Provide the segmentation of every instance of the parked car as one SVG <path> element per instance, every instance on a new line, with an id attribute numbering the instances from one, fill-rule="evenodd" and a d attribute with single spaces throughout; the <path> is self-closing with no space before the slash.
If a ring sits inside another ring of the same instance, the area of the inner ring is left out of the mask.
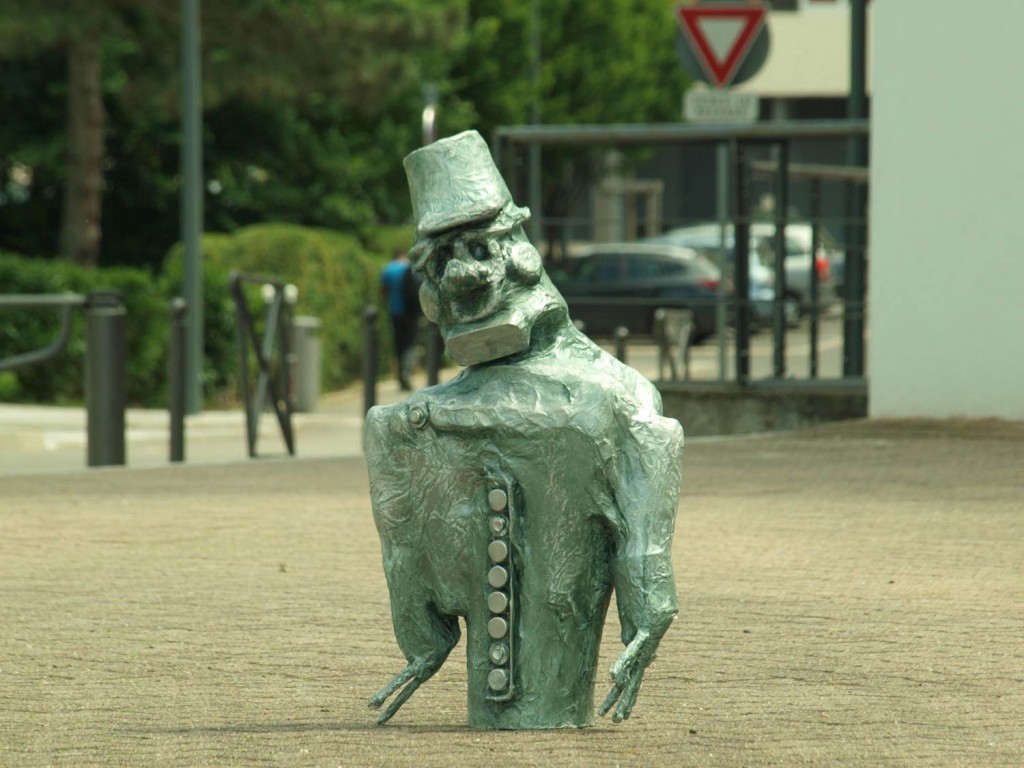
<path id="1" fill-rule="evenodd" d="M 811 279 L 812 273 L 818 282 L 819 302 L 829 302 L 837 299 L 836 277 L 843 275 L 844 255 L 824 226 L 819 229 L 819 247 L 812 257 L 812 245 L 813 229 L 811 224 L 806 222 L 788 222 L 785 231 L 785 266 L 787 290 L 798 296 L 804 313 L 809 310 L 811 303 Z M 751 235 L 765 238 L 774 244 L 775 224 L 770 222 L 756 222 L 751 225 Z"/>
<path id="2" fill-rule="evenodd" d="M 694 249 L 720 268 L 726 279 L 731 279 L 735 269 L 735 242 L 731 232 L 727 234 L 723 245 L 720 225 L 715 225 L 713 232 L 704 227 L 676 229 L 641 241 L 647 243 L 665 243 Z M 756 326 L 770 325 L 774 316 L 775 278 L 774 271 L 764 264 L 766 253 L 770 248 L 764 240 L 752 237 L 750 243 L 748 265 L 749 285 L 748 289 L 752 318 Z M 785 307 L 787 325 L 796 325 L 800 316 L 799 300 L 796 296 L 789 294 Z M 724 249 L 725 261 L 720 259 Z"/>
<path id="3" fill-rule="evenodd" d="M 821 229 L 821 243 L 817 252 L 812 259 L 811 248 L 812 228 L 809 223 L 788 223 L 786 227 L 786 252 L 784 264 L 786 281 L 786 295 L 796 301 L 801 313 L 809 311 L 811 304 L 811 274 L 817 279 L 819 300 L 822 304 L 837 298 L 833 273 L 842 273 L 842 253 L 826 230 Z M 775 224 L 771 222 L 755 222 L 750 226 L 751 251 L 757 250 L 760 263 L 774 273 L 775 245 Z M 717 243 L 720 237 L 721 227 L 720 223 L 705 223 L 671 230 L 660 237 L 670 236 L 672 242 L 684 243 L 695 238 L 711 239 Z M 733 242 L 733 224 L 726 224 L 726 236 L 728 241 Z"/>
<path id="4" fill-rule="evenodd" d="M 649 300 L 668 299 L 670 307 L 690 309 L 695 317 L 691 342 L 698 342 L 715 332 L 715 308 L 722 273 L 711 261 L 693 249 L 666 244 L 632 242 L 589 246 L 565 258 L 550 271 L 552 280 L 568 302 L 573 319 L 583 322 L 585 332 L 591 335 L 611 335 L 617 327 L 624 326 L 633 334 L 647 335 L 652 333 L 657 305 Z M 594 306 L 576 301 L 581 298 L 612 299 L 608 304 Z M 630 304 L 631 298 L 645 301 Z"/>

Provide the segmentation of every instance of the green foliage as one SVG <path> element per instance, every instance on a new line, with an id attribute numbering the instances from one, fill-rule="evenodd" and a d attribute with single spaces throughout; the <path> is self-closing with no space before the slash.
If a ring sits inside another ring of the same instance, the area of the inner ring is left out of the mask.
<path id="1" fill-rule="evenodd" d="M 362 311 L 365 305 L 378 302 L 377 271 L 384 258 L 379 255 L 368 255 L 354 238 L 327 230 L 300 227 L 289 224 L 265 224 L 243 228 L 230 235 L 206 235 L 203 240 L 205 327 L 205 390 L 207 399 L 222 400 L 224 393 L 239 392 L 234 306 L 228 290 L 228 276 L 233 271 L 272 277 L 299 288 L 295 313 L 320 318 L 323 349 L 322 386 L 326 389 L 339 388 L 359 377 L 362 357 Z M 182 249 L 176 246 L 168 256 L 163 282 L 166 294 L 181 286 Z M 256 286 L 247 289 L 250 311 L 261 317 L 259 292 Z"/>
<path id="2" fill-rule="evenodd" d="M 226 0 L 202 5 L 204 148 L 207 185 L 205 230 L 226 231 L 262 221 L 286 221 L 365 235 L 379 221 L 401 221 L 410 207 L 400 158 L 418 145 L 423 82 L 443 77 L 462 17 L 463 0 L 439 0 L 425 5 L 411 0 Z M 75 36 L 93 29 L 103 40 L 102 92 L 106 116 L 101 265 L 124 264 L 156 268 L 179 235 L 180 3 L 153 0 L 0 0 L 0 113 L 7 118 L 0 127 L 0 247 L 35 256 L 56 254 L 66 168 L 66 45 Z M 13 168 L 29 169 L 31 183 L 4 190 Z"/>
<path id="3" fill-rule="evenodd" d="M 213 407 L 237 401 L 240 389 L 235 306 L 228 287 L 231 271 L 268 276 L 296 285 L 299 293 L 295 313 L 320 318 L 323 349 L 322 387 L 327 390 L 343 387 L 360 376 L 363 346 L 363 308 L 377 303 L 384 318 L 377 277 L 390 252 L 368 251 L 354 238 L 331 231 L 286 224 L 267 224 L 243 228 L 230 235 L 212 233 L 203 237 L 204 321 L 204 398 Z M 183 278 L 182 248 L 176 245 L 167 256 L 164 272 L 156 280 L 146 271 L 124 267 L 89 270 L 63 261 L 35 259 L 0 253 L 0 292 L 19 294 L 88 293 L 109 288 L 121 292 L 127 311 L 128 398 L 131 404 L 160 408 L 166 404 L 166 367 L 170 327 L 168 301 L 181 293 Z M 86 351 L 83 312 L 77 309 L 67 350 L 50 362 L 21 368 L 0 377 L 0 399 L 45 403 L 82 402 Z M 46 347 L 56 336 L 61 324 L 56 310 L 0 309 L 0 359 Z M 374 230 L 371 240 L 381 247 L 408 246 L 408 227 Z M 251 312 L 262 318 L 258 284 L 246 289 Z M 381 344 L 381 370 L 390 366 L 390 345 Z M 387 324 L 381 319 L 380 332 L 386 334 Z"/>
<path id="4" fill-rule="evenodd" d="M 455 104 L 451 112 L 465 123 L 445 123 L 445 134 L 473 126 L 487 136 L 498 126 L 538 121 L 547 124 L 628 123 L 670 122 L 679 120 L 682 96 L 688 82 L 677 62 L 673 40 L 677 29 L 672 13 L 672 3 L 662 0 L 610 0 L 598 4 L 584 0 L 540 0 L 536 3 L 495 4 L 484 0 L 470 0 L 471 28 L 459 58 L 454 62 L 449 100 Z M 550 148 L 542 152 L 544 187 L 541 194 L 546 217 L 565 216 L 601 171 L 602 153 L 586 149 Z M 532 11 L 534 5 L 538 9 L 536 36 Z"/>
<path id="5" fill-rule="evenodd" d="M 0 254 L 0 284 L 4 293 L 27 294 L 51 294 L 74 293 L 86 295 L 95 291 L 111 289 L 121 293 L 129 320 L 127 327 L 127 397 L 132 404 L 156 405 L 165 395 L 165 371 L 168 336 L 168 310 L 165 298 L 148 272 L 129 268 L 89 270 L 61 261 L 50 261 Z M 49 362 L 13 370 L 0 389 L 0 396 L 29 402 L 50 403 L 81 402 L 84 396 L 84 370 L 86 349 L 83 311 L 73 312 L 72 332 L 65 352 Z M 43 348 L 56 338 L 60 327 L 60 312 L 53 309 L 0 309 L 0 359 Z"/>
<path id="6" fill-rule="evenodd" d="M 366 239 L 367 247 L 371 255 L 379 254 L 384 257 L 384 262 L 377 266 L 382 267 L 391 256 L 394 251 L 399 249 L 406 250 L 411 247 L 414 241 L 414 228 L 410 225 L 399 225 L 395 226 L 383 226 L 375 228 L 369 233 Z"/>

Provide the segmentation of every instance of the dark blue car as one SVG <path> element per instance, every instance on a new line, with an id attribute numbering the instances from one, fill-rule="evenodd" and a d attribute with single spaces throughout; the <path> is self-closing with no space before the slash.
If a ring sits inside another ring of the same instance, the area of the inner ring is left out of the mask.
<path id="1" fill-rule="evenodd" d="M 715 332 L 716 303 L 719 297 L 721 274 L 718 268 L 694 249 L 665 244 L 646 244 L 631 242 L 590 246 L 563 260 L 550 271 L 551 278 L 568 303 L 573 319 L 582 322 L 586 333 L 593 336 L 612 335 L 617 327 L 626 327 L 631 334 L 651 335 L 654 325 L 654 313 L 660 307 L 688 309 L 693 312 L 694 323 L 692 341 L 697 342 Z"/>

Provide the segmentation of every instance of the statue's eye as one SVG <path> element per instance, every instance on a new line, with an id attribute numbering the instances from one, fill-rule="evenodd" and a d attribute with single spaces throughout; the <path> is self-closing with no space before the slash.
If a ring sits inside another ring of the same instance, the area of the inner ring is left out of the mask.
<path id="1" fill-rule="evenodd" d="M 435 250 L 433 262 L 433 270 L 435 278 L 439 279 L 443 276 L 448 263 L 453 258 L 453 249 L 450 243 L 438 246 Z"/>
<path id="2" fill-rule="evenodd" d="M 490 258 L 490 253 L 488 245 L 485 241 L 471 241 L 468 245 L 468 249 L 472 258 L 478 261 L 484 261 Z"/>

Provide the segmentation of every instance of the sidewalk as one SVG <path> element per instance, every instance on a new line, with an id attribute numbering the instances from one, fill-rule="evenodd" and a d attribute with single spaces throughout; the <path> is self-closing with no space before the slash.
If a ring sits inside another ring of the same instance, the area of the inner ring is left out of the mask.
<path id="1" fill-rule="evenodd" d="M 86 468 L 86 412 L 81 408 L 0 404 L 0 476 L 70 471 Z M 345 390 L 326 394 L 321 400 L 317 412 L 293 414 L 296 456 L 302 458 L 362 456 L 363 386 L 359 384 Z M 239 462 L 249 460 L 244 413 L 240 408 L 222 411 L 206 411 L 185 418 L 185 463 L 191 465 Z M 133 468 L 150 468 L 170 465 L 169 413 L 165 410 L 129 408 L 126 414 L 126 466 Z M 287 449 L 274 412 L 268 411 L 261 415 L 257 454 L 260 458 L 287 457 Z M 394 381 L 382 381 L 377 388 L 377 403 L 395 403 L 407 396 Z M 413 380 L 418 386 L 425 386 L 425 376 L 421 373 Z"/>
<path id="2" fill-rule="evenodd" d="M 0 766 L 154 766 L 582 766 L 1024 766 L 1024 567 L 1024 424 L 963 422 L 852 422 L 789 433 L 688 441 L 684 457 L 684 483 L 673 550 L 681 609 L 645 679 L 632 719 L 575 732 L 480 732 L 466 729 L 466 662 L 463 644 L 387 725 L 379 728 L 365 702 L 405 664 L 392 636 L 389 604 L 370 507 L 365 461 L 359 456 L 245 462 L 239 423 L 233 464 L 85 471 L 0 477 Z M 329 435 L 352 409 L 341 396 L 305 426 L 299 442 L 322 429 Z M 609 610 L 598 667 L 606 671 L 621 649 L 615 606 Z M 602 698 L 609 683 L 602 671 L 596 695 Z M 348 442 L 334 437 L 328 445 L 350 451 Z"/>

